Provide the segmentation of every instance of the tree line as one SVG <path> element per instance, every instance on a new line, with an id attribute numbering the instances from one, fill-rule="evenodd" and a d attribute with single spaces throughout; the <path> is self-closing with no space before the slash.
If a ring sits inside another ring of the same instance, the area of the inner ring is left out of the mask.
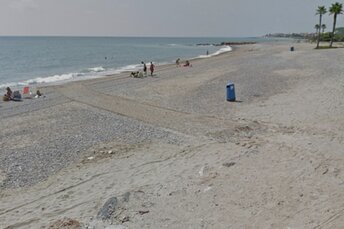
<path id="1" fill-rule="evenodd" d="M 319 48 L 320 38 L 321 40 L 321 35 L 324 34 L 325 28 L 326 30 L 326 25 L 324 24 L 322 24 L 322 18 L 328 11 L 330 15 L 333 15 L 333 22 L 332 31 L 333 32 L 329 33 L 330 37 L 330 43 L 329 47 L 332 47 L 335 36 L 336 27 L 337 17 L 338 15 L 343 14 L 343 7 L 341 3 L 336 2 L 331 5 L 328 10 L 327 10 L 325 6 L 318 6 L 317 10 L 316 11 L 316 15 L 319 15 L 319 24 L 316 24 L 315 27 L 317 34 L 317 44 L 316 48 Z"/>

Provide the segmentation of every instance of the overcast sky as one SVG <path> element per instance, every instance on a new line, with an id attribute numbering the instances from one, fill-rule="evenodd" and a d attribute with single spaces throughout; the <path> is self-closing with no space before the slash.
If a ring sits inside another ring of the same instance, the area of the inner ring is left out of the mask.
<path id="1" fill-rule="evenodd" d="M 176 36 L 229 37 L 260 36 L 268 33 L 281 32 L 312 32 L 314 25 L 319 22 L 315 12 L 317 6 L 322 5 L 329 6 L 336 1 L 324 0 L 0 0 L 0 35 L 52 35 L 75 36 Z M 323 21 L 329 29 L 332 24 L 332 17 L 326 16 Z M 344 15 L 340 15 L 338 19 L 338 26 L 344 26 Z M 344 0 L 339 0 L 342 4 Z"/>

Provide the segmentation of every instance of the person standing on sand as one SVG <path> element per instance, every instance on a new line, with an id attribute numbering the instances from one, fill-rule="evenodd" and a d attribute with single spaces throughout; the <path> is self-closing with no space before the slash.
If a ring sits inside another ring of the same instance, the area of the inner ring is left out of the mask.
<path id="1" fill-rule="evenodd" d="M 150 66 L 150 70 L 151 76 L 153 76 L 154 70 L 155 67 L 153 63 L 151 61 Z"/>
<path id="2" fill-rule="evenodd" d="M 176 66 L 179 67 L 180 65 L 180 59 L 179 57 L 176 61 Z"/>
<path id="3" fill-rule="evenodd" d="M 141 64 L 143 64 L 143 70 L 145 77 L 147 74 L 147 66 L 146 65 L 142 60 Z"/>

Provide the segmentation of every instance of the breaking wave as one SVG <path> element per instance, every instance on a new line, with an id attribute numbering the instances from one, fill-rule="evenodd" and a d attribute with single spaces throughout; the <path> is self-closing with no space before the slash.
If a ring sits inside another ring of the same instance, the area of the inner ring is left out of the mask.
<path id="1" fill-rule="evenodd" d="M 197 57 L 199 58 L 206 58 L 216 56 L 221 54 L 224 53 L 232 51 L 232 47 L 228 46 L 224 46 L 226 47 L 223 47 L 217 51 L 211 54 L 207 55 L 201 55 Z"/>

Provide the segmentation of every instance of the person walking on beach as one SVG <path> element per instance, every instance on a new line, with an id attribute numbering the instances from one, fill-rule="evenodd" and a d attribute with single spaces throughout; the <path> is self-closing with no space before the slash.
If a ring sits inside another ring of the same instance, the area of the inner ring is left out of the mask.
<path id="1" fill-rule="evenodd" d="M 147 76 L 147 66 L 146 65 L 142 60 L 141 64 L 143 64 L 143 71 L 145 76 Z"/>
<path id="2" fill-rule="evenodd" d="M 153 63 L 151 61 L 150 66 L 150 70 L 151 76 L 153 76 L 154 70 L 155 67 Z"/>

